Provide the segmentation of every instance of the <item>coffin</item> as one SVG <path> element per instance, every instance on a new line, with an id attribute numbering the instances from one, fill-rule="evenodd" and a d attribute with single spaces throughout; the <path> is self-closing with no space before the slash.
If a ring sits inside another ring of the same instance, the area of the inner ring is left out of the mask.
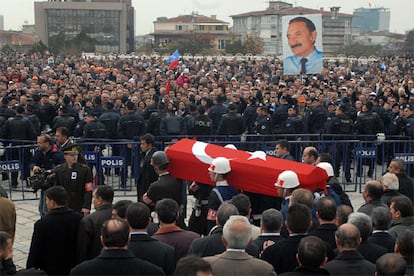
<path id="1" fill-rule="evenodd" d="M 169 167 L 170 174 L 177 178 L 214 185 L 209 176 L 208 169 L 213 159 L 217 157 L 225 157 L 230 159 L 231 171 L 227 180 L 232 185 L 237 189 L 249 192 L 273 196 L 277 196 L 277 192 L 274 184 L 279 174 L 286 170 L 291 170 L 297 173 L 300 183 L 300 187 L 313 191 L 319 189 L 326 190 L 326 182 L 328 177 L 326 171 L 320 168 L 315 166 L 268 156 L 263 151 L 250 152 L 226 148 L 221 146 L 188 139 L 182 139 L 165 150 L 170 162 Z"/>

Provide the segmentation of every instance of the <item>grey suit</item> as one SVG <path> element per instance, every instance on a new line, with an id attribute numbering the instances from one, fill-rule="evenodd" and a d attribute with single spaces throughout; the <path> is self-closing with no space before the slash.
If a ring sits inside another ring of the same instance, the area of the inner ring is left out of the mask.
<path id="1" fill-rule="evenodd" d="M 244 252 L 234 251 L 225 251 L 224 253 L 209 257 L 203 258 L 208 262 L 209 262 L 212 268 L 213 275 L 217 276 L 224 275 L 276 275 L 272 265 L 262 260 L 255 258 Z"/>

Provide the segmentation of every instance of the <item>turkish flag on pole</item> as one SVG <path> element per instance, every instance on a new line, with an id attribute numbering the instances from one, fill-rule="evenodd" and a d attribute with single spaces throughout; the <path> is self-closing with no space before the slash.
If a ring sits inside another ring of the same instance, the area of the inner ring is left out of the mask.
<path id="1" fill-rule="evenodd" d="M 188 180 L 214 185 L 211 181 L 208 172 L 208 168 L 214 158 L 219 157 L 227 157 L 230 161 L 231 171 L 227 180 L 232 185 L 236 188 L 245 191 L 273 196 L 277 196 L 277 192 L 274 185 L 279 174 L 286 170 L 291 170 L 297 173 L 301 187 L 313 191 L 317 189 L 321 189 L 326 191 L 327 173 L 322 169 L 315 166 L 268 156 L 263 151 L 250 152 L 225 148 L 221 146 L 206 143 L 188 139 L 183 139 L 165 150 L 170 161 L 169 166 L 169 170 L 172 175 L 178 178 Z"/>

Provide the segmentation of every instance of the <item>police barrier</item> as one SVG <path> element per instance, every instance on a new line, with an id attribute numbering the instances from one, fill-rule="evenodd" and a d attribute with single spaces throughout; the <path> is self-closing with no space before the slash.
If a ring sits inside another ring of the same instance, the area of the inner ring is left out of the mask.
<path id="1" fill-rule="evenodd" d="M 367 181 L 367 173 L 358 175 L 356 170 L 373 165 L 372 178 L 377 180 L 387 169 L 388 163 L 394 158 L 403 159 L 407 164 L 406 175 L 413 176 L 414 156 L 413 150 L 414 140 L 404 140 L 405 137 L 389 137 L 399 139 L 372 140 L 374 137 L 360 136 L 354 136 L 346 141 L 341 135 L 264 135 L 230 136 L 201 136 L 194 139 L 202 141 L 221 145 L 232 144 L 241 150 L 251 151 L 262 150 L 270 155 L 274 155 L 275 143 L 278 139 L 283 138 L 289 140 L 290 151 L 297 161 L 301 161 L 303 149 L 308 146 L 315 146 L 320 153 L 328 153 L 332 156 L 335 172 L 346 191 L 360 191 L 363 184 Z M 78 140 L 77 143 L 84 149 L 83 153 L 87 162 L 95 166 L 94 173 L 97 184 L 107 184 L 123 191 L 125 195 L 132 196 L 136 194 L 135 188 L 138 182 L 141 157 L 139 142 L 128 140 L 96 140 L 92 143 Z M 35 148 L 34 144 L 24 146 L 20 145 L 10 146 L 12 142 L 3 140 L 3 145 L 8 145 L 0 161 L 7 161 L 18 160 L 12 156 L 18 156 L 19 162 L 21 185 L 16 189 L 7 184 L 14 194 L 22 193 L 15 198 L 26 199 L 24 192 L 30 192 L 33 196 L 32 189 L 25 189 L 24 171 L 28 168 L 23 158 L 27 158 L 26 153 Z M 163 150 L 180 138 L 194 138 L 185 136 L 165 137 L 156 137 L 155 147 L 159 150 Z M 124 158 L 124 166 L 102 167 L 101 158 L 119 156 Z M 351 179 L 346 179 L 345 174 L 349 170 Z M 98 149 L 97 153 L 87 149 Z M 8 183 L 2 182 L 3 186 Z"/>

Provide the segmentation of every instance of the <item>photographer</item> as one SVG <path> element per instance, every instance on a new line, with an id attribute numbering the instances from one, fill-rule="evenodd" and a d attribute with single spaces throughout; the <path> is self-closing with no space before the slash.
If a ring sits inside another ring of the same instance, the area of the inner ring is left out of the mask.
<path id="1" fill-rule="evenodd" d="M 56 165 L 64 163 L 65 161 L 63 154 L 57 147 L 53 142 L 51 137 L 47 134 L 42 134 L 37 137 L 37 145 L 38 147 L 34 155 L 32 160 L 34 164 L 32 171 L 36 174 L 42 173 L 42 170 L 47 170 L 54 169 Z M 44 187 L 41 191 L 40 199 L 39 204 L 39 212 L 42 218 L 46 215 L 47 211 L 45 201 L 44 190 L 48 187 Z"/>

